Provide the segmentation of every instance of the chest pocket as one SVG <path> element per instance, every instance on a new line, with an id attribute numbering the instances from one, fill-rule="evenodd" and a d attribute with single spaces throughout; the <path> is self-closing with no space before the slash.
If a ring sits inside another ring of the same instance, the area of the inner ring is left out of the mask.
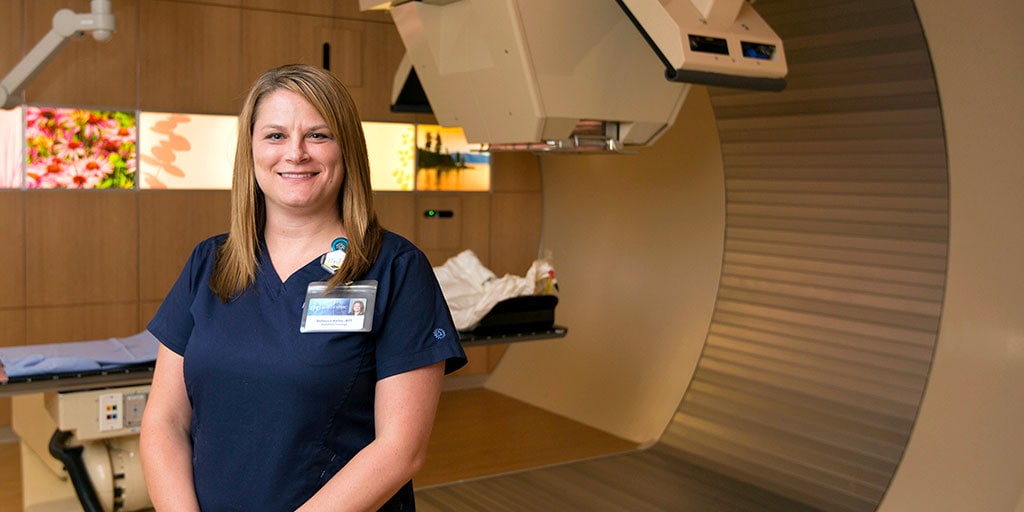
<path id="1" fill-rule="evenodd" d="M 369 333 L 359 332 L 344 332 L 342 333 L 303 333 L 293 337 L 293 350 L 297 357 L 305 363 L 314 366 L 337 365 L 351 365 L 360 366 L 368 351 L 372 351 L 372 337 Z M 359 371 L 363 368 L 355 368 Z"/>

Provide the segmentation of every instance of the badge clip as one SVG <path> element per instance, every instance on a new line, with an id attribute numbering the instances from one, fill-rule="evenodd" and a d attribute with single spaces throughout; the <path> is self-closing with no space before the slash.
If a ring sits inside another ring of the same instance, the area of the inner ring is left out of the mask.
<path id="1" fill-rule="evenodd" d="M 341 237 L 335 239 L 331 244 L 331 251 L 325 254 L 321 258 L 321 267 L 325 270 L 333 274 L 340 268 L 344 260 L 346 251 L 348 247 L 348 239 Z"/>

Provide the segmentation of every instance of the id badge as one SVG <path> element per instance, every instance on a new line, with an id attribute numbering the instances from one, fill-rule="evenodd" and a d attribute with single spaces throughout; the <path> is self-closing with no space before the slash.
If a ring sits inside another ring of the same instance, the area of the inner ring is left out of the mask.
<path id="1" fill-rule="evenodd" d="M 301 333 L 324 332 L 367 332 L 372 329 L 375 297 L 378 283 L 374 280 L 356 282 L 328 289 L 328 283 L 322 281 L 310 283 L 307 288 L 300 327 Z"/>

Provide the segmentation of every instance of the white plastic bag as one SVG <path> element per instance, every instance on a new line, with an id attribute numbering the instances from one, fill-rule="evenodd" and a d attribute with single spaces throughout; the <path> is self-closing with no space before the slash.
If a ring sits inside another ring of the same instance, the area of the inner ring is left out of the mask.
<path id="1" fill-rule="evenodd" d="M 499 302 L 508 298 L 535 294 L 540 286 L 542 294 L 545 283 L 552 283 L 553 269 L 549 261 L 535 260 L 524 278 L 508 274 L 499 278 L 482 264 L 473 251 L 467 249 L 456 255 L 434 270 L 452 314 L 457 329 L 461 331 L 470 330 Z"/>

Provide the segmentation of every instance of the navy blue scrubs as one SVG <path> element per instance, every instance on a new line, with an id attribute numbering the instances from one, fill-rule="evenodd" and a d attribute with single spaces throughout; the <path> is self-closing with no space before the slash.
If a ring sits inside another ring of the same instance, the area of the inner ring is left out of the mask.
<path id="1" fill-rule="evenodd" d="M 315 259 L 281 283 L 263 244 L 254 285 L 235 300 L 224 304 L 208 288 L 217 248 L 227 238 L 224 234 L 199 243 L 148 328 L 167 348 L 184 357 L 184 378 L 192 410 L 193 471 L 197 496 L 203 511 L 292 511 L 307 500 L 359 451 L 374 439 L 374 391 L 377 380 L 443 361 L 448 373 L 467 363 L 449 312 L 430 264 L 420 250 L 398 235 L 386 233 L 380 254 L 368 272 L 359 279 L 378 281 L 371 332 L 299 333 L 299 327 L 308 283 L 331 278 Z M 412 485 L 409 481 L 381 510 L 414 510 Z"/>

